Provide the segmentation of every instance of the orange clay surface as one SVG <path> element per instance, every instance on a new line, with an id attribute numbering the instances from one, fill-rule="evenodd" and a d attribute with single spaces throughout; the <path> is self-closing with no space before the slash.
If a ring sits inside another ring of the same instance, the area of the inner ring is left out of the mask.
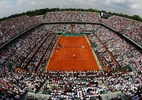
<path id="1" fill-rule="evenodd" d="M 85 36 L 73 37 L 69 37 L 61 36 L 59 39 L 53 52 L 51 55 L 51 58 L 48 63 L 46 69 L 48 70 L 52 70 L 69 71 L 80 71 L 95 70 L 99 70 L 97 63 L 93 54 L 91 48 L 86 39 Z M 60 43 L 61 47 L 59 49 L 59 45 Z M 72 56 L 75 55 L 75 57 Z M 56 49 L 58 48 L 58 50 Z"/>

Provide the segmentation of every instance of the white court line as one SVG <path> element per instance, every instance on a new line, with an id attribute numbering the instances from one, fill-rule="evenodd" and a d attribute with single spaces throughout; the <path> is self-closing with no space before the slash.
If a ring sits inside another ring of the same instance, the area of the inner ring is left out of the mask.
<path id="1" fill-rule="evenodd" d="M 83 56 L 83 60 L 85 60 L 84 51 L 84 48 L 82 48 L 83 50 L 81 50 L 81 52 Z M 81 44 L 82 46 L 82 41 Z"/>
<path id="2" fill-rule="evenodd" d="M 81 47 L 80 49 L 79 47 L 81 58 L 82 61 L 82 52 L 81 48 L 82 50 L 81 41 L 80 39 L 79 44 Z"/>
<path id="3" fill-rule="evenodd" d="M 62 58 L 63 52 L 62 50 L 60 57 L 61 60 Z M 64 43 L 65 39 L 63 42 L 62 48 L 64 51 Z"/>
<path id="4" fill-rule="evenodd" d="M 63 59 L 64 61 L 64 57 L 66 49 L 65 47 L 63 50 Z M 65 41 L 64 44 L 68 43 L 67 42 L 67 40 L 63 40 Z M 65 44 L 64 46 L 66 46 Z"/>
<path id="5" fill-rule="evenodd" d="M 57 43 L 58 43 L 60 38 L 62 37 L 60 35 L 56 43 L 53 48 L 54 48 L 51 52 L 50 56 L 48 57 L 50 58 L 54 55 L 53 54 L 56 50 L 55 49 L 57 45 Z M 51 59 L 49 59 L 49 60 L 46 65 L 46 70 L 49 66 L 49 62 L 50 64 Z"/>

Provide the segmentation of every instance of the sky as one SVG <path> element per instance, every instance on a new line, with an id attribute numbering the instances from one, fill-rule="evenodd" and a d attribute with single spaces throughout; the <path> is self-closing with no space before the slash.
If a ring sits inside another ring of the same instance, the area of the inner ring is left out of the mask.
<path id="1" fill-rule="evenodd" d="M 0 0 L 0 18 L 6 17 L 11 15 L 25 12 L 31 10 L 46 8 L 79 8 L 88 9 L 90 8 L 100 10 L 104 10 L 108 12 L 113 12 L 127 14 L 132 16 L 135 15 L 140 15 L 138 16 L 142 17 L 142 13 L 141 8 L 142 10 L 142 4 L 141 0 Z"/>

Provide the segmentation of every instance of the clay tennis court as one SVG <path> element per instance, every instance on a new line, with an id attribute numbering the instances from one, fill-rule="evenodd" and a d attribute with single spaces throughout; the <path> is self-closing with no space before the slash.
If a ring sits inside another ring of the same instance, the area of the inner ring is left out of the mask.
<path id="1" fill-rule="evenodd" d="M 99 70 L 99 68 L 96 61 L 91 49 L 85 36 L 71 37 L 61 36 L 59 39 L 53 52 L 51 55 L 51 58 L 48 63 L 46 69 L 49 70 L 53 70 L 70 71 L 80 71 L 95 70 Z"/>

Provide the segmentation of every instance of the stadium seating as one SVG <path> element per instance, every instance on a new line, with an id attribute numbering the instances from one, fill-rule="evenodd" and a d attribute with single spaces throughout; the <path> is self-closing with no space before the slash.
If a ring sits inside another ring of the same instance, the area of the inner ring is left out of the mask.
<path id="1" fill-rule="evenodd" d="M 142 28 L 142 23 L 134 20 L 118 16 L 112 16 L 114 17 L 110 17 L 109 19 L 104 19 L 103 22 L 104 23 L 110 26 L 111 27 L 112 27 L 123 34 L 124 35 L 125 35 L 141 46 L 142 46 L 142 40 L 141 42 L 142 36 L 142 32 L 141 34 Z"/>
<path id="2" fill-rule="evenodd" d="M 73 11 L 63 11 L 59 12 L 49 12 L 45 15 L 44 22 L 99 22 L 100 20 L 99 13 L 92 12 L 88 12 L 78 11 L 79 12 Z"/>
<path id="3" fill-rule="evenodd" d="M 11 39 L 15 36 L 19 34 L 19 33 L 24 31 L 24 30 L 28 29 L 33 26 L 38 24 L 39 22 L 40 24 L 40 19 L 39 21 L 38 17 L 32 17 L 24 16 L 20 16 L 18 17 L 12 18 L 8 20 L 2 21 L 0 23 L 0 46 L 4 44 L 6 42 Z"/>
<path id="4" fill-rule="evenodd" d="M 10 43 L 5 47 L 0 50 L 0 98 L 5 99 L 3 100 L 10 99 L 20 100 L 28 91 L 35 93 L 39 91 L 44 94 L 49 95 L 51 100 L 60 99 L 86 99 L 90 100 L 91 98 L 96 99 L 100 99 L 102 94 L 106 94 L 110 91 L 113 92 L 120 91 L 130 99 L 138 97 L 141 98 L 142 88 L 142 52 L 124 39 L 110 30 L 104 27 L 99 25 L 81 24 L 76 24 L 73 26 L 69 24 L 52 24 L 48 25 L 39 25 L 37 28 L 25 33 L 20 37 Z M 106 67 L 108 72 L 98 71 L 48 71 L 44 69 L 48 61 L 56 43 L 59 37 L 59 34 L 55 34 L 52 32 L 59 32 L 61 31 L 64 33 L 69 33 L 69 34 L 73 32 L 78 34 L 82 33 L 86 31 L 90 31 L 93 33 L 85 35 L 91 45 L 93 50 L 97 56 L 101 65 L 105 69 Z M 80 12 L 72 11 L 62 11 L 57 12 L 48 12 L 43 20 L 43 16 L 35 17 L 21 16 L 4 21 L 0 22 L 0 46 L 11 39 L 18 34 L 23 31 L 33 26 L 42 22 L 44 23 L 53 22 L 101 22 L 99 15 L 99 13 L 78 11 Z M 137 43 L 142 46 L 142 39 L 141 35 L 142 27 L 142 23 L 129 19 L 118 16 L 113 16 L 108 19 L 102 19 L 102 22 L 107 25 L 112 27 L 121 33 L 126 35 Z M 120 67 L 124 67 L 128 65 L 132 67 L 136 70 L 131 72 L 129 70 L 123 71 L 115 71 L 114 73 L 110 73 L 111 71 L 116 70 Z M 28 100 L 36 99 L 35 97 L 29 96 L 27 100 Z"/>

